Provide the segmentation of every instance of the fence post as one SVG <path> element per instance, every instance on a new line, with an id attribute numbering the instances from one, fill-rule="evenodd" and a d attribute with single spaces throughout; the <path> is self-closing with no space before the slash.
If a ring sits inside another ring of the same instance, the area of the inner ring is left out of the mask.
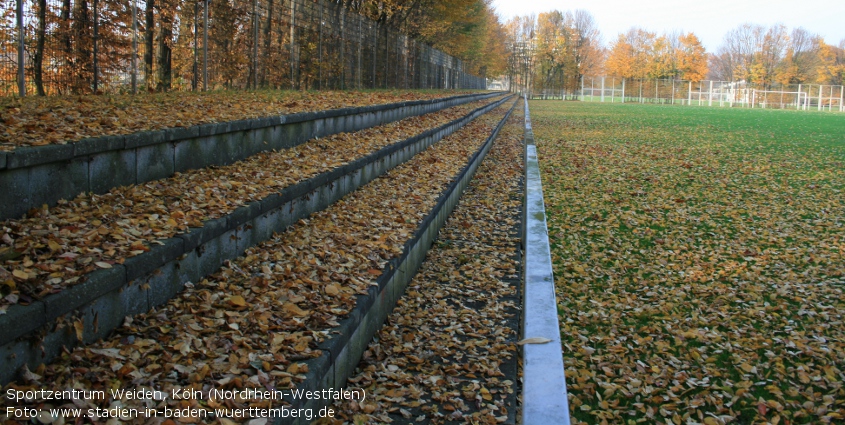
<path id="1" fill-rule="evenodd" d="M 253 90 L 257 89 L 258 75 L 258 51 L 259 33 L 258 28 L 259 22 L 257 5 L 259 0 L 254 0 L 253 3 L 253 79 L 252 86 Z"/>
<path id="2" fill-rule="evenodd" d="M 204 33 L 203 56 L 203 91 L 207 91 L 208 73 L 208 14 L 209 0 L 205 0 L 204 5 Z"/>
<path id="3" fill-rule="evenodd" d="M 624 78 L 622 78 L 622 94 L 621 103 L 624 103 L 625 101 L 625 89 L 626 79 Z"/>
<path id="4" fill-rule="evenodd" d="M 691 106 L 692 86 L 692 81 L 689 82 L 688 93 L 688 106 Z"/>
<path id="5" fill-rule="evenodd" d="M 324 16 L 324 2 L 319 0 L 320 10 L 320 24 L 319 28 L 318 51 L 318 89 L 322 89 L 323 74 L 323 68 L 322 64 L 323 60 L 323 38 Z"/>
<path id="6" fill-rule="evenodd" d="M 377 49 L 378 41 L 378 22 L 376 22 L 375 29 L 375 37 L 373 37 L 372 60 L 371 88 L 376 88 L 377 81 L 376 76 Z"/>
<path id="7" fill-rule="evenodd" d="M 719 93 L 718 95 L 719 107 L 723 107 L 724 99 L 724 86 L 720 80 L 718 83 Z"/>
<path id="8" fill-rule="evenodd" d="M 839 111 L 842 112 L 843 110 L 843 100 L 845 100 L 845 86 L 840 86 L 840 96 Z"/>
<path id="9" fill-rule="evenodd" d="M 615 99 L 616 86 L 615 85 L 615 77 L 616 76 L 612 77 L 611 92 L 611 103 L 614 103 Z"/>
<path id="10" fill-rule="evenodd" d="M 702 84 L 703 83 L 699 82 L 699 87 L 698 102 L 698 106 L 701 106 L 702 98 L 701 100 L 702 94 Z"/>
<path id="11" fill-rule="evenodd" d="M 713 92 L 713 80 L 711 80 L 709 81 L 708 106 L 712 106 Z"/>
<path id="12" fill-rule="evenodd" d="M 581 84 L 580 97 L 583 102 L 584 98 L 584 78 L 585 77 L 581 76 Z"/>
<path id="13" fill-rule="evenodd" d="M 98 91 L 98 73 L 99 75 L 98 65 L 98 0 L 94 0 L 93 3 L 93 71 L 93 91 L 96 95 Z"/>
<path id="14" fill-rule="evenodd" d="M 675 81 L 673 77 L 672 82 L 672 91 L 671 104 L 674 105 L 675 95 Z"/>
<path id="15" fill-rule="evenodd" d="M 641 77 L 639 80 L 639 103 L 644 104 L 645 102 L 643 96 L 643 80 Z"/>
<path id="16" fill-rule="evenodd" d="M 291 0 L 290 36 L 289 48 L 290 52 L 290 71 L 291 88 L 295 90 L 297 88 L 298 76 L 297 77 L 298 59 L 295 37 L 296 33 L 295 29 L 296 23 L 295 15 L 296 11 L 296 0 Z"/>
<path id="17" fill-rule="evenodd" d="M 819 85 L 819 89 L 818 104 L 818 111 L 821 111 L 822 109 L 823 89 L 823 85 Z"/>
<path id="18" fill-rule="evenodd" d="M 600 102 L 602 103 L 604 102 L 605 92 L 605 77 L 602 77 L 601 80 L 601 89 Z"/>
<path id="19" fill-rule="evenodd" d="M 17 0 L 17 8 L 16 12 L 17 16 L 18 44 L 17 54 L 18 62 L 18 86 L 19 96 L 23 98 L 26 94 L 24 66 L 24 37 L 23 14 L 23 0 Z"/>
<path id="20" fill-rule="evenodd" d="M 137 38 L 137 0 L 132 0 L 132 49 L 131 72 L 131 94 L 137 94 L 137 57 L 138 53 Z"/>
<path id="21" fill-rule="evenodd" d="M 405 59 L 404 64 L 404 89 L 410 89 L 409 74 L 410 47 L 407 36 L 406 35 L 404 38 Z"/>
<path id="22" fill-rule="evenodd" d="M 196 92 L 198 88 L 198 83 L 199 79 L 198 74 L 199 67 L 198 66 L 198 29 L 199 7 L 199 1 L 195 2 L 193 21 L 193 53 L 192 76 L 192 91 Z"/>
<path id="23" fill-rule="evenodd" d="M 829 111 L 832 111 L 833 90 L 833 85 L 830 86 L 829 99 Z"/>
<path id="24" fill-rule="evenodd" d="M 358 23 L 358 32 L 357 30 L 358 38 L 358 43 L 356 75 L 357 75 L 356 81 L 357 89 L 362 89 L 362 53 L 363 35 L 361 26 L 362 18 L 356 14 Z"/>

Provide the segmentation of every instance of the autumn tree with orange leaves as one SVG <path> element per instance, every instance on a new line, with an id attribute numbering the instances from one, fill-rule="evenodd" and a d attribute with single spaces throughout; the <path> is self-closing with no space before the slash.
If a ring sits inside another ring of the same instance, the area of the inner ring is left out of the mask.
<path id="1" fill-rule="evenodd" d="M 626 78 L 679 78 L 685 80 L 700 81 L 707 75 L 707 54 L 698 37 L 694 33 L 668 34 L 658 35 L 640 28 L 633 28 L 625 33 L 619 35 L 609 48 L 605 66 L 608 75 Z"/>
<path id="2" fill-rule="evenodd" d="M 511 61 L 512 65 L 519 64 L 522 68 L 513 71 L 537 91 L 556 91 L 564 88 L 573 89 L 579 86 L 583 76 L 600 72 L 603 59 L 603 50 L 600 40 L 601 36 L 596 21 L 588 11 L 580 10 L 563 12 L 556 10 L 538 15 L 518 18 L 508 23 L 512 37 L 508 42 L 514 55 L 519 55 L 522 59 Z M 530 77 L 524 77 L 526 63 L 530 63 Z"/>
<path id="3" fill-rule="evenodd" d="M 794 84 L 844 84 L 843 75 L 845 71 L 842 52 L 845 47 L 845 39 L 840 42 L 839 47 L 826 43 L 822 37 L 799 27 L 789 31 L 782 23 L 768 27 L 747 23 L 739 26 L 726 34 L 722 44 L 710 61 L 710 78 L 728 81 L 738 81 L 742 80 L 762 86 Z"/>

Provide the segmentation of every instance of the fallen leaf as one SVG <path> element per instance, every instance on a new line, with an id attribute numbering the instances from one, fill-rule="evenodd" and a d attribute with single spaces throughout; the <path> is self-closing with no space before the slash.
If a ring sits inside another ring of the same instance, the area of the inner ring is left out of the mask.
<path id="1" fill-rule="evenodd" d="M 246 301 L 243 297 L 239 295 L 231 296 L 228 300 L 229 304 L 230 304 L 237 307 L 244 307 L 247 305 Z"/>
<path id="2" fill-rule="evenodd" d="M 78 341 L 83 341 L 84 329 L 84 322 L 81 320 L 76 320 L 73 324 L 76 336 Z"/>
<path id="3" fill-rule="evenodd" d="M 553 340 L 547 338 L 541 337 L 532 337 L 530 338 L 526 338 L 516 343 L 518 344 L 516 345 L 535 344 L 544 344 L 552 341 Z"/>

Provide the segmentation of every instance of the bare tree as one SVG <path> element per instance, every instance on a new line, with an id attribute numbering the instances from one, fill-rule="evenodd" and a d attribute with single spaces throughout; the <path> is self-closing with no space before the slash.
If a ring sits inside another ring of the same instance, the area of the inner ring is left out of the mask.
<path id="1" fill-rule="evenodd" d="M 790 35 L 787 49 L 778 73 L 778 81 L 784 84 L 793 84 L 806 83 L 813 80 L 820 62 L 819 57 L 821 42 L 821 37 L 815 34 L 809 32 L 803 28 L 799 27 L 792 30 Z"/>
<path id="2" fill-rule="evenodd" d="M 575 84 L 579 85 L 584 75 L 598 70 L 601 66 L 603 55 L 601 35 L 594 17 L 588 11 L 579 9 L 575 11 L 572 16 L 573 52 L 573 57 L 575 80 Z"/>

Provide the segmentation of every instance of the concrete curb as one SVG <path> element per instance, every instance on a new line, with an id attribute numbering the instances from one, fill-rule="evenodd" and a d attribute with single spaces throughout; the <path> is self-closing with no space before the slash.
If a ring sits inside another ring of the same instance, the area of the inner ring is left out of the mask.
<path id="1" fill-rule="evenodd" d="M 308 361 L 309 371 L 304 382 L 297 388 L 309 391 L 343 387 L 353 372 L 370 341 L 388 316 L 425 259 L 427 253 L 445 222 L 457 204 L 499 132 L 506 122 L 516 104 L 515 103 L 483 144 L 469 159 L 465 167 L 441 195 L 429 214 L 424 218 L 415 233 L 405 244 L 402 255 L 388 264 L 377 281 L 378 286 L 371 286 L 367 294 L 359 297 L 356 307 L 336 330 L 339 334 L 319 345 L 324 353 L 318 358 Z M 294 402 L 293 408 L 310 408 L 314 412 L 330 404 L 328 400 L 316 399 L 308 401 Z M 278 419 L 275 424 L 307 424 L 307 420 L 289 421 Z"/>
<path id="2" fill-rule="evenodd" d="M 382 149 L 370 155 L 287 188 L 278 193 L 239 208 L 226 216 L 205 222 L 203 228 L 193 228 L 187 233 L 162 241 L 162 245 L 153 245 L 149 252 L 125 259 L 124 264 L 88 274 L 85 282 L 26 306 L 14 305 L 0 319 L 0 386 L 10 381 L 25 363 L 32 368 L 57 356 L 63 349 L 89 343 L 105 337 L 109 332 L 122 324 L 124 316 L 142 313 L 165 303 L 182 290 L 186 282 L 195 282 L 218 269 L 224 261 L 235 258 L 249 248 L 314 212 L 324 209 L 337 200 L 419 153 L 472 120 L 507 101 L 510 97 L 476 109 L 463 117 Z M 74 326 L 77 322 L 83 325 L 82 340 L 78 340 Z"/>
<path id="3" fill-rule="evenodd" d="M 175 128 L 85 139 L 69 144 L 19 148 L 0 155 L 0 203 L 0 219 L 18 218 L 31 209 L 46 204 L 51 206 L 61 199 L 71 199 L 84 192 L 105 193 L 114 187 L 142 183 L 171 176 L 175 173 L 215 165 L 227 165 L 263 151 L 293 147 L 313 138 L 344 132 L 351 132 L 502 94 L 496 92 L 454 96 L 446 98 L 331 110 Z"/>
<path id="4" fill-rule="evenodd" d="M 569 411 L 553 273 L 539 165 L 529 113 L 527 98 L 525 104 L 525 154 L 526 186 L 524 206 L 524 258 L 523 319 L 522 338 L 546 337 L 550 342 L 542 344 L 526 344 L 522 346 L 523 370 L 521 423 L 525 425 L 537 425 L 570 424 Z"/>

